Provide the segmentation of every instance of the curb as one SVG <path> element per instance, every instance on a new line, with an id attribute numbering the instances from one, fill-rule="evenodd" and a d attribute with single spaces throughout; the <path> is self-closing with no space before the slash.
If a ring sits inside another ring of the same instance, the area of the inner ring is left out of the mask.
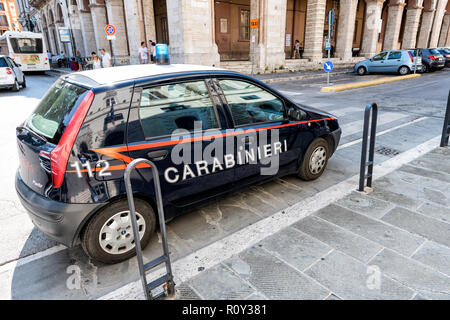
<path id="1" fill-rule="evenodd" d="M 342 91 L 350 89 L 365 87 L 375 85 L 387 83 L 404 80 L 410 79 L 417 78 L 421 76 L 420 74 L 411 74 L 409 75 L 393 77 L 386 77 L 375 80 L 366 81 L 350 83 L 332 86 L 326 87 L 324 87 L 320 90 L 323 92 L 335 92 Z"/>
<path id="2" fill-rule="evenodd" d="M 324 74 L 314 74 L 297 76 L 287 77 L 272 78 L 266 79 L 261 79 L 255 78 L 262 82 L 267 84 L 270 83 L 282 82 L 299 80 L 308 79 L 312 79 L 326 77 L 326 73 Z M 338 75 L 352 73 L 352 71 L 338 71 L 333 73 L 329 75 Z"/>

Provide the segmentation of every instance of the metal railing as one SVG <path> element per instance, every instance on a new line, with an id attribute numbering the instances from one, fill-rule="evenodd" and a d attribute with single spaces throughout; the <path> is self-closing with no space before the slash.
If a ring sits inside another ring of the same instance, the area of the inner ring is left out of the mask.
<path id="1" fill-rule="evenodd" d="M 361 157 L 360 172 L 359 187 L 358 191 L 364 191 L 365 186 L 364 185 L 365 179 L 367 179 L 367 187 L 372 187 L 372 180 L 374 160 L 374 155 L 376 132 L 378 109 L 376 102 L 371 104 L 367 104 L 365 108 L 362 147 Z M 369 125 L 370 115 L 372 115 L 371 123 L 370 128 L 370 140 L 368 160 L 367 162 L 367 148 L 369 137 Z M 367 168 L 367 175 L 366 172 L 366 166 Z"/>
<path id="2" fill-rule="evenodd" d="M 446 112 L 445 114 L 443 127 L 441 140 L 440 147 L 443 147 L 448 146 L 450 133 L 450 89 L 449 91 L 449 96 L 448 96 Z"/>
<path id="3" fill-rule="evenodd" d="M 158 170 L 155 164 L 151 161 L 143 158 L 139 158 L 134 160 L 128 164 L 124 174 L 125 184 L 133 231 L 133 236 L 135 240 L 136 253 L 141 281 L 146 299 L 149 300 L 156 299 L 162 296 L 167 296 L 173 294 L 175 291 L 175 285 L 172 272 L 166 233 L 164 211 Z M 163 255 L 149 262 L 144 265 L 143 261 L 142 250 L 140 242 L 138 226 L 137 225 L 134 200 L 131 183 L 131 172 L 139 163 L 146 163 L 151 166 L 156 196 L 156 201 L 158 213 L 163 251 Z M 163 263 L 165 263 L 166 271 L 165 275 L 147 284 L 146 273 L 145 272 L 158 266 Z"/>

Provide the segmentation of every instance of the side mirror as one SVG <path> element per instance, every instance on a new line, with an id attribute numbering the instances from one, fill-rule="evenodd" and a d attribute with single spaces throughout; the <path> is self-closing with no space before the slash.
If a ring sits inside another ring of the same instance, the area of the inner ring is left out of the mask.
<path id="1" fill-rule="evenodd" d="M 288 114 L 289 118 L 299 121 L 305 119 L 306 117 L 306 113 L 303 111 L 299 109 L 292 108 L 288 110 Z"/>
<path id="2" fill-rule="evenodd" d="M 17 64 L 18 68 L 19 67 L 23 66 L 21 64 Z"/>

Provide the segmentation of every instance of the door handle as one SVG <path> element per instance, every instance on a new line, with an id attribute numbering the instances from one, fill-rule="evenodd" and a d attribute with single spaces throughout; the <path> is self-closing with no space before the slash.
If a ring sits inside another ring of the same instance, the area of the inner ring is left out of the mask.
<path id="1" fill-rule="evenodd" d="M 152 159 L 153 160 L 161 160 L 165 159 L 168 153 L 168 151 L 166 150 L 158 150 L 156 151 L 152 151 L 147 153 L 148 158 Z"/>
<path id="2" fill-rule="evenodd" d="M 251 140 L 249 136 L 244 136 L 246 137 L 241 138 L 241 142 L 246 143 L 244 144 L 248 144 L 252 141 Z"/>

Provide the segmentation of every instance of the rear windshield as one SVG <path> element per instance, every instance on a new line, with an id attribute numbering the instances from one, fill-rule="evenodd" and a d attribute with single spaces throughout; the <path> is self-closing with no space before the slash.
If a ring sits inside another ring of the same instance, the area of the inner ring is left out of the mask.
<path id="1" fill-rule="evenodd" d="M 0 68 L 8 67 L 8 66 L 5 59 L 4 58 L 0 58 Z"/>
<path id="2" fill-rule="evenodd" d="M 43 53 L 43 50 L 42 39 L 38 38 L 9 38 L 11 43 L 12 48 L 15 54 L 16 53 L 20 53 L 24 54 L 31 53 Z"/>
<path id="3" fill-rule="evenodd" d="M 58 80 L 48 91 L 28 120 L 27 125 L 31 130 L 40 135 L 45 137 L 51 143 L 57 144 L 65 128 L 68 124 L 76 108 L 83 98 L 87 90 L 78 86 L 69 83 L 61 80 Z"/>
<path id="4" fill-rule="evenodd" d="M 440 52 L 436 49 L 431 49 L 429 50 L 431 54 L 436 55 L 440 55 Z"/>

